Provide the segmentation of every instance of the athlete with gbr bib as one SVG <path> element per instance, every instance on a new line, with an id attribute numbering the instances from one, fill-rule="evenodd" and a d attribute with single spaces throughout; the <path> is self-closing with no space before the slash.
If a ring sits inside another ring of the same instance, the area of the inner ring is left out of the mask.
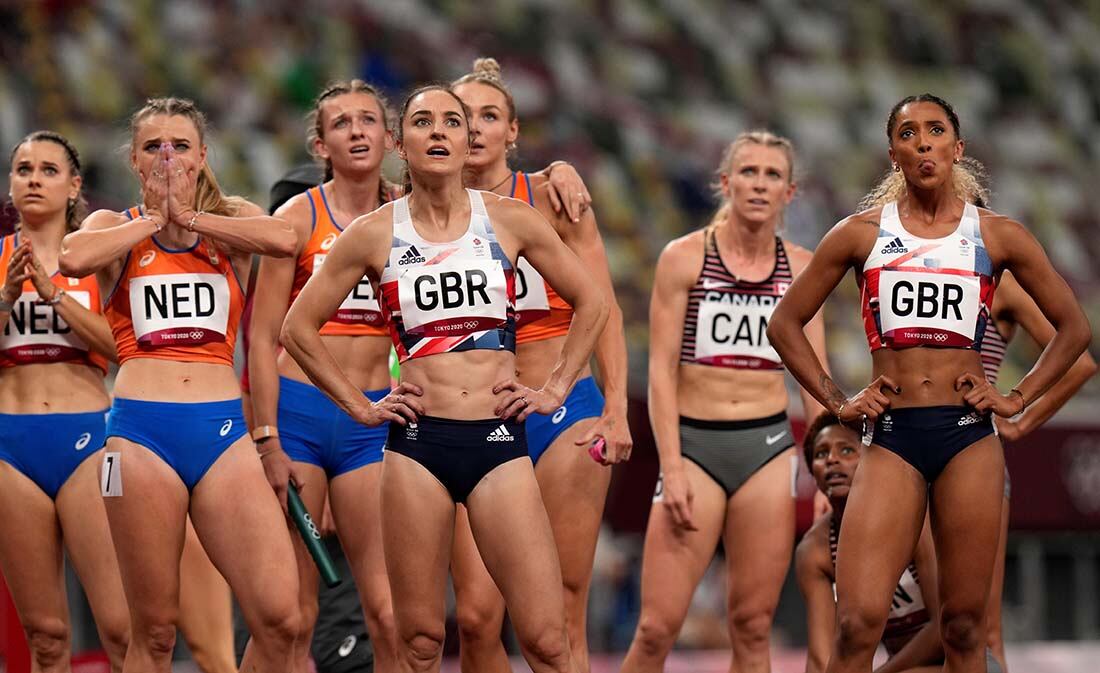
<path id="1" fill-rule="evenodd" d="M 600 523 L 612 473 L 605 465 L 627 459 L 632 445 L 626 417 L 627 355 L 621 315 L 614 293 L 607 257 L 592 209 L 588 209 L 575 220 L 553 210 L 551 177 L 511 170 L 507 159 L 520 131 L 514 100 L 501 75 L 500 65 L 492 58 L 477 59 L 473 71 L 454 82 L 455 93 L 471 108 L 472 151 L 463 171 L 466 185 L 521 200 L 536 208 L 552 225 L 560 238 L 576 253 L 609 301 L 609 318 L 595 349 L 606 400 L 587 366 L 565 402 L 550 414 L 531 414 L 526 421 L 527 444 L 553 531 L 561 566 L 569 641 L 578 670 L 588 672 L 587 617 L 589 589 Z M 496 673 L 511 670 L 501 638 L 505 604 L 477 552 L 464 508 L 459 508 L 452 562 L 462 670 L 469 672 Z M 573 310 L 523 257 L 516 266 L 517 369 L 520 382 L 535 386 L 546 380 L 557 360 L 572 320 Z M 552 172 L 567 175 L 575 173 L 568 165 Z"/>
<path id="2" fill-rule="evenodd" d="M 772 343 L 802 385 L 844 422 L 866 421 L 869 442 L 847 502 L 837 555 L 837 633 L 827 672 L 871 671 L 873 655 L 899 578 L 909 561 L 929 510 L 939 572 L 940 631 L 945 653 L 945 670 L 955 673 L 984 671 L 986 664 L 985 614 L 998 539 L 1004 480 L 1004 458 L 990 416 L 1014 417 L 1053 385 L 1087 346 L 1091 329 L 1072 293 L 1032 235 L 1017 222 L 965 202 L 954 187 L 954 167 L 963 157 L 959 118 L 949 104 L 930 93 L 903 99 L 892 110 L 885 125 L 894 169 L 905 176 L 905 191 L 895 202 L 845 218 L 823 238 L 803 278 L 796 279 L 774 313 L 768 332 Z M 984 378 L 979 350 L 999 273 L 1009 269 L 1057 331 L 1033 369 L 1005 397 Z M 856 269 L 875 378 L 867 388 L 849 399 L 827 375 L 802 330 L 850 268 Z"/>
<path id="3" fill-rule="evenodd" d="M 398 120 L 399 155 L 407 161 L 409 195 L 355 221 L 335 243 L 324 266 L 313 276 L 289 310 L 282 341 L 309 377 L 348 413 L 368 426 L 390 421 L 382 482 L 384 545 L 402 664 L 416 670 L 438 669 L 445 635 L 445 597 L 456 504 L 465 504 L 479 552 L 503 594 L 527 660 L 535 671 L 574 671 L 564 627 L 561 577 L 552 534 L 527 452 L 523 422 L 532 412 L 547 413 L 558 408 L 579 376 L 607 319 L 606 301 L 581 264 L 538 213 L 522 202 L 462 188 L 462 169 L 470 150 L 469 114 L 451 89 L 435 85 L 416 90 L 406 102 Z M 372 403 L 349 381 L 319 338 L 319 329 L 364 273 L 379 285 L 382 305 L 401 364 L 401 384 L 381 402 Z M 515 259 L 524 255 L 576 310 L 560 357 L 544 387 L 534 391 L 515 381 Z"/>
<path id="4" fill-rule="evenodd" d="M 668 243 L 658 262 L 650 314 L 649 410 L 662 469 L 647 528 L 642 575 L 642 608 L 638 627 L 623 666 L 623 672 L 660 671 L 676 640 L 694 592 L 722 538 L 726 550 L 728 625 L 735 671 L 768 671 L 771 622 L 787 570 L 795 533 L 794 479 L 797 469 L 782 362 L 766 338 L 766 328 L 777 303 L 809 261 L 811 252 L 783 240 L 777 233 L 785 208 L 795 194 L 793 149 L 789 141 L 763 130 L 740 134 L 726 149 L 719 169 L 717 191 L 723 203 L 710 226 Z M 809 338 L 824 358 L 824 329 L 819 315 L 806 327 Z M 821 409 L 815 400 L 803 393 L 804 412 L 811 418 Z"/>
<path id="5" fill-rule="evenodd" d="M 131 166 L 141 181 L 142 204 L 122 213 L 97 211 L 63 241 L 60 268 L 70 277 L 96 273 L 121 363 L 106 431 L 107 441 L 101 484 L 131 616 L 132 635 L 124 667 L 127 672 L 169 671 L 179 612 L 180 559 L 188 513 L 202 544 L 238 599 L 253 637 L 241 670 L 288 671 L 298 624 L 296 572 L 285 560 L 294 557 L 289 534 L 246 430 L 232 357 L 252 253 L 288 256 L 294 249 L 294 233 L 284 221 L 266 216 L 260 208 L 241 199 L 223 195 L 206 161 L 205 118 L 189 100 L 164 98 L 150 100 L 131 118 Z"/>

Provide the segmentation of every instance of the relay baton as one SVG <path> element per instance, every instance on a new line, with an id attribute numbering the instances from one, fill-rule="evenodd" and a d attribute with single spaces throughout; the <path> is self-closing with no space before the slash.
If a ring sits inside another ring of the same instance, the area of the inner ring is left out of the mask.
<path id="1" fill-rule="evenodd" d="M 339 585 L 342 580 L 328 551 L 323 543 L 320 531 L 310 514 L 306 509 L 297 489 L 293 483 L 288 483 L 287 498 L 289 511 L 303 540 L 319 571 L 321 577 L 329 588 Z"/>

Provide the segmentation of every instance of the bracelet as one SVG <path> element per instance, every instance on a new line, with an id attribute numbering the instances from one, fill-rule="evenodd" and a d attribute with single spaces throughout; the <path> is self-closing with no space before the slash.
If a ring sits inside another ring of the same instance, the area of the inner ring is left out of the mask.
<path id="1" fill-rule="evenodd" d="M 839 419 L 842 417 L 843 410 L 850 401 L 846 399 L 838 408 L 835 414 L 836 418 Z"/>
<path id="2" fill-rule="evenodd" d="M 66 293 L 64 289 L 58 289 L 53 296 L 49 299 L 44 299 L 40 300 L 40 303 L 51 306 L 55 306 L 61 302 Z"/>
<path id="3" fill-rule="evenodd" d="M 1027 405 L 1027 401 L 1025 397 L 1021 391 L 1017 388 L 1011 388 L 1009 394 L 1014 393 L 1018 395 L 1021 401 L 1021 408 L 1018 413 L 1022 413 L 1026 409 Z"/>
<path id="4" fill-rule="evenodd" d="M 205 212 L 201 210 L 194 213 L 190 219 L 186 227 L 189 232 L 194 232 L 194 228 L 196 221 L 198 217 L 205 214 Z"/>
<path id="5" fill-rule="evenodd" d="M 562 160 L 555 160 L 548 165 L 545 170 L 547 177 L 549 177 L 555 167 L 562 165 L 570 165 L 568 161 Z"/>
<path id="6" fill-rule="evenodd" d="M 261 441 L 273 438 L 279 438 L 279 433 L 277 427 L 269 425 L 264 425 L 256 428 L 251 432 L 251 437 L 254 442 L 261 442 Z"/>

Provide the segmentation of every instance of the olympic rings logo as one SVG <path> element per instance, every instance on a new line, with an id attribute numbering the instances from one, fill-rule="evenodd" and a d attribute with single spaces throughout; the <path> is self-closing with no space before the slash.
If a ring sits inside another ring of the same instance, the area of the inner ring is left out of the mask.
<path id="1" fill-rule="evenodd" d="M 202 339 L 205 335 L 205 330 L 192 330 L 189 335 L 191 339 L 197 340 Z"/>
<path id="2" fill-rule="evenodd" d="M 477 328 L 480 324 L 476 321 L 467 321 L 464 323 L 464 327 L 469 330 L 473 330 Z"/>
<path id="3" fill-rule="evenodd" d="M 934 335 L 934 339 L 939 342 L 944 342 L 946 341 L 948 337 L 946 334 L 941 333 L 937 333 Z"/>
<path id="4" fill-rule="evenodd" d="M 312 517 L 309 513 L 305 513 L 304 519 L 306 523 L 311 537 L 317 540 L 321 540 L 321 535 Z"/>
<path id="5" fill-rule="evenodd" d="M 60 348 L 53 347 L 47 349 L 46 352 L 47 356 L 52 357 L 57 357 L 61 352 Z"/>

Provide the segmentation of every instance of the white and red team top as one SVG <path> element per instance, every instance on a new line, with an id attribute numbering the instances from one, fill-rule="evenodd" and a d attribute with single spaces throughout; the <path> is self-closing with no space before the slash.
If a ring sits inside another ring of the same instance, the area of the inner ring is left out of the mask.
<path id="1" fill-rule="evenodd" d="M 982 240 L 979 213 L 974 205 L 967 203 L 956 230 L 943 238 L 927 239 L 912 235 L 902 226 L 895 201 L 882 208 L 878 237 L 858 278 L 865 331 L 872 352 L 881 348 L 899 349 L 918 346 L 980 349 L 990 314 L 996 284 L 990 259 Z"/>
<path id="2" fill-rule="evenodd" d="M 704 232 L 705 257 L 701 271 L 689 293 L 681 344 L 680 362 L 738 369 L 781 370 L 784 364 L 767 338 L 766 329 L 774 309 L 793 281 L 793 276 L 782 239 L 775 237 L 775 261 L 772 272 L 764 280 L 754 281 L 739 278 L 726 267 L 718 251 L 713 228 Z"/>
<path id="3" fill-rule="evenodd" d="M 419 236 L 412 223 L 407 197 L 395 201 L 393 208 L 393 238 L 390 256 L 381 276 L 380 307 L 387 322 L 399 362 L 435 354 L 479 349 L 516 351 L 516 332 L 514 268 L 498 242 L 480 192 L 467 189 L 471 206 L 471 219 L 467 231 L 458 239 L 446 243 L 429 242 Z"/>

